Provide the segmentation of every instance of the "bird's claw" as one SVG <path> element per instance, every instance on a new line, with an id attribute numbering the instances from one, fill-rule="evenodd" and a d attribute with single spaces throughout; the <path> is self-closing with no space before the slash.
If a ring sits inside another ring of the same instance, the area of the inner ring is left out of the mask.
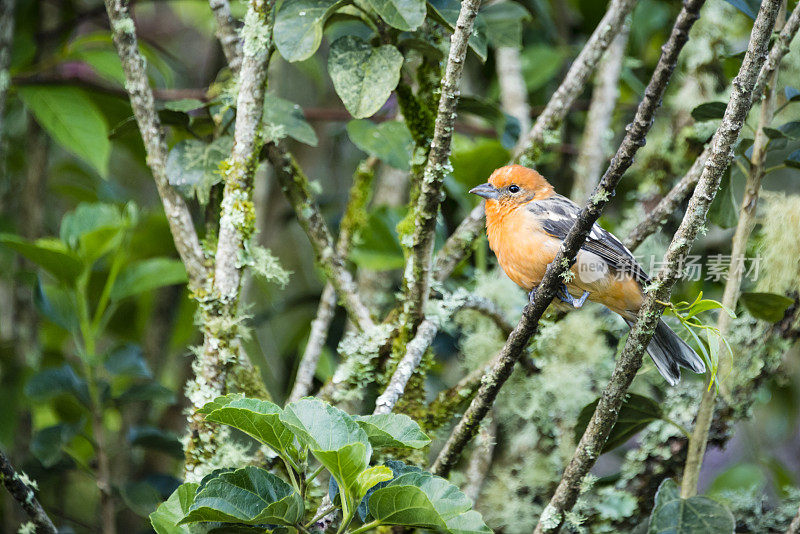
<path id="1" fill-rule="evenodd" d="M 532 303 L 533 303 L 536 293 L 537 288 L 535 285 L 529 292 L 528 297 L 529 295 L 529 302 Z"/>
<path id="2" fill-rule="evenodd" d="M 576 298 L 571 295 L 567 289 L 566 285 L 562 284 L 557 295 L 561 301 L 571 305 L 576 309 L 581 308 L 587 299 L 589 295 L 589 291 L 584 291 L 580 298 Z"/>

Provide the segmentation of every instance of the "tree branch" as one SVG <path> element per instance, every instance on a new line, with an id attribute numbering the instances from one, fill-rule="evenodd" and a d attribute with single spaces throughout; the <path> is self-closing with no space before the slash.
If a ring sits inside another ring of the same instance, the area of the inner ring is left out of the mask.
<path id="1" fill-rule="evenodd" d="M 799 507 L 798 512 L 791 522 L 790 526 L 786 532 L 786 534 L 800 534 L 800 509 Z"/>
<path id="2" fill-rule="evenodd" d="M 24 474 L 18 473 L 10 463 L 4 452 L 0 451 L 0 476 L 4 485 L 11 495 L 19 504 L 31 520 L 35 526 L 37 534 L 56 534 L 57 530 L 49 517 L 35 496 L 34 491 L 30 486 Z"/>
<path id="3" fill-rule="evenodd" d="M 593 190 L 601 174 L 607 156 L 611 148 L 610 144 L 613 140 L 613 132 L 611 128 L 611 122 L 619 93 L 619 79 L 627 47 L 630 24 L 627 20 L 609 46 L 602 59 L 596 73 L 596 80 L 575 167 L 575 178 L 571 196 L 576 202 L 583 202 Z"/>
<path id="4" fill-rule="evenodd" d="M 209 5 L 214 15 L 216 23 L 216 28 L 215 33 L 221 45 L 224 54 L 231 70 L 237 75 L 242 63 L 242 51 L 238 33 L 235 26 L 235 21 L 231 13 L 230 6 L 228 0 L 209 0 Z"/>
<path id="5" fill-rule="evenodd" d="M 333 285 L 352 321 L 364 332 L 375 326 L 369 311 L 359 298 L 356 285 L 351 274 L 345 267 L 344 260 L 335 251 L 332 237 L 317 204 L 313 201 L 308 184 L 308 180 L 292 156 L 281 146 L 271 142 L 267 147 L 267 156 L 274 169 L 278 180 L 285 195 L 294 209 L 299 222 L 307 235 L 316 255 L 317 261 Z"/>
<path id="6" fill-rule="evenodd" d="M 104 0 L 112 31 L 113 39 L 125 73 L 127 89 L 133 111 L 143 139 L 147 155 L 147 162 L 152 172 L 173 238 L 177 250 L 185 266 L 192 289 L 200 288 L 209 274 L 189 209 L 182 197 L 170 186 L 166 172 L 167 148 L 160 120 L 156 112 L 153 95 L 145 70 L 145 63 L 138 46 L 134 23 L 127 10 L 127 3 L 123 0 Z"/>
<path id="7" fill-rule="evenodd" d="M 563 242 L 553 262 L 549 265 L 532 301 L 524 308 L 522 318 L 509 337 L 490 373 L 485 376 L 479 392 L 456 427 L 433 465 L 433 472 L 445 477 L 458 460 L 465 446 L 474 434 L 479 423 L 488 412 L 500 389 L 510 375 L 514 364 L 521 356 L 528 342 L 537 329 L 540 318 L 555 295 L 557 289 L 589 232 L 608 202 L 624 172 L 629 168 L 636 152 L 643 144 L 676 63 L 679 52 L 688 39 L 688 32 L 697 17 L 704 0 L 688 0 L 678 17 L 667 42 L 662 48 L 662 54 L 636 112 L 633 122 L 627 127 L 627 133 L 594 193 Z"/>
<path id="8" fill-rule="evenodd" d="M 639 246 L 646 238 L 658 230 L 666 220 L 694 190 L 711 149 L 709 144 L 704 150 L 684 176 L 672 189 L 647 215 L 630 233 L 625 241 L 626 246 L 632 250 Z M 782 59 L 789 51 L 789 47 L 800 27 L 800 5 L 797 5 L 786 22 L 777 39 L 770 50 L 767 60 L 761 68 L 758 79 L 752 95 L 752 106 L 763 97 L 767 81 L 772 73 L 776 71 Z"/>
<path id="9" fill-rule="evenodd" d="M 448 169 L 452 135 L 456 114 L 456 106 L 460 94 L 459 89 L 469 38 L 482 0 L 463 0 L 455 29 L 452 35 L 448 59 L 441 85 L 441 90 L 434 130 L 427 161 L 420 181 L 418 198 L 414 207 L 414 229 L 411 239 L 410 253 L 406 262 L 403 286 L 404 317 L 415 326 L 421 320 L 424 307 L 429 295 L 431 269 L 436 221 L 443 195 L 442 190 L 444 177 Z"/>
<path id="10" fill-rule="evenodd" d="M 11 76 L 9 70 L 14 31 L 14 16 L 15 0 L 0 0 L 0 173 L 5 175 L 6 164 L 5 151 L 5 137 L 6 133 L 5 116 L 5 108 L 8 89 L 11 83 Z"/>
<path id="11" fill-rule="evenodd" d="M 713 139 L 711 154 L 704 168 L 686 214 L 665 255 L 662 268 L 651 285 L 608 384 L 604 390 L 596 409 L 553 496 L 541 515 L 534 534 L 557 532 L 564 520 L 564 515 L 572 509 L 579 494 L 581 481 L 595 462 L 615 422 L 628 388 L 641 364 L 643 354 L 652 337 L 656 325 L 663 311 L 663 303 L 669 300 L 671 289 L 682 274 L 681 262 L 689 251 L 701 227 L 718 188 L 722 175 L 730 162 L 734 146 L 752 103 L 752 93 L 758 73 L 767 53 L 771 32 L 776 20 L 781 0 L 763 0 L 753 28 L 750 43 L 739 73 L 733 83 L 733 91 L 720 126 Z M 687 15 L 696 17 L 702 2 L 685 1 L 679 20 Z"/>
<path id="12" fill-rule="evenodd" d="M 496 71 L 499 84 L 501 106 L 507 113 L 518 120 L 521 132 L 527 132 L 530 127 L 531 111 L 528 101 L 527 91 L 524 78 L 522 74 L 522 69 L 519 49 L 515 47 L 502 47 L 495 50 Z"/>
<path id="13" fill-rule="evenodd" d="M 564 80 L 549 101 L 545 109 L 537 118 L 532 128 L 525 137 L 521 138 L 514 152 L 513 161 L 527 163 L 531 160 L 535 161 L 543 146 L 546 132 L 555 129 L 563 120 L 574 101 L 587 84 L 589 78 L 614 37 L 620 32 L 628 15 L 636 4 L 636 0 L 612 0 L 606 13 L 570 68 Z"/>

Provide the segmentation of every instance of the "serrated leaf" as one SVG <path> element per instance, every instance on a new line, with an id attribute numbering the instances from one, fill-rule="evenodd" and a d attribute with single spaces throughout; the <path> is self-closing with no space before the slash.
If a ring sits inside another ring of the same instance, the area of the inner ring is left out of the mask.
<path id="1" fill-rule="evenodd" d="M 272 524 L 292 526 L 302 519 L 304 511 L 303 499 L 290 485 L 268 471 L 251 466 L 231 472 L 223 473 L 207 482 L 198 492 L 186 515 L 178 524 L 215 521 L 247 524 L 251 525 Z"/>
<path id="2" fill-rule="evenodd" d="M 46 401 L 63 394 L 71 394 L 82 403 L 87 406 L 90 402 L 89 391 L 86 382 L 76 374 L 70 365 L 66 364 L 64 366 L 45 369 L 32 376 L 25 385 L 24 392 L 30 399 L 37 401 Z"/>
<path id="3" fill-rule="evenodd" d="M 276 47 L 282 56 L 289 62 L 295 62 L 304 60 L 312 56 L 321 43 L 324 22 L 337 8 L 346 2 L 333 0 L 295 0 L 283 2 L 277 12 L 273 32 Z"/>
<path id="4" fill-rule="evenodd" d="M 359 425 L 367 434 L 371 444 L 376 448 L 387 447 L 407 447 L 417 449 L 427 446 L 431 440 L 414 420 L 404 414 L 389 413 L 385 414 L 358 416 L 354 418 Z"/>
<path id="5" fill-rule="evenodd" d="M 30 261 L 38 265 L 60 281 L 70 284 L 78 277 L 83 269 L 82 263 L 76 254 L 67 248 L 64 243 L 59 240 L 51 238 L 44 238 L 34 241 L 28 241 L 18 236 L 11 234 L 0 234 L 0 243 L 23 256 Z"/>
<path id="6" fill-rule="evenodd" d="M 400 70 L 403 64 L 403 55 L 393 46 L 388 44 L 375 47 L 356 36 L 346 36 L 336 40 L 332 45 L 328 60 L 328 70 L 336 91 L 346 108 L 354 118 L 365 118 L 374 114 L 384 105 L 400 79 Z"/>
<path id="7" fill-rule="evenodd" d="M 721 119 L 724 115 L 727 105 L 725 102 L 707 102 L 699 105 L 692 110 L 691 115 L 696 121 L 701 121 Z"/>
<path id="8" fill-rule="evenodd" d="M 178 188 L 185 197 L 196 197 L 200 205 L 207 205 L 211 188 L 222 181 L 222 177 L 219 172 L 220 163 L 230 155 L 233 144 L 232 136 L 222 136 L 209 143 L 194 139 L 184 140 L 175 144 L 168 154 L 166 170 L 170 184 Z"/>
<path id="9" fill-rule="evenodd" d="M 389 121 L 377 124 L 365 119 L 349 121 L 346 128 L 349 138 L 359 149 L 383 161 L 389 165 L 398 169 L 406 171 L 410 170 L 410 161 L 412 157 L 414 142 L 409 130 L 403 122 L 395 121 Z"/>
<path id="10" fill-rule="evenodd" d="M 403 31 L 414 31 L 423 23 L 426 13 L 426 7 L 425 0 L 365 0 L 368 5 L 388 24 Z"/>
<path id="11" fill-rule="evenodd" d="M 294 103 L 270 94 L 264 99 L 263 116 L 264 123 L 274 127 L 279 126 L 283 128 L 285 134 L 303 143 L 313 146 L 317 146 L 318 142 L 317 136 L 314 130 L 306 121 L 301 107 Z"/>
<path id="12" fill-rule="evenodd" d="M 133 263 L 127 266 L 121 271 L 114 284 L 110 294 L 111 300 L 120 300 L 127 297 L 169 285 L 182 284 L 186 282 L 187 278 L 184 265 L 181 261 L 167 258 L 152 258 Z"/>
<path id="13" fill-rule="evenodd" d="M 251 436 L 271 448 L 285 459 L 296 464 L 299 460 L 292 432 L 281 420 L 282 409 L 274 403 L 264 400 L 244 398 L 219 397 L 212 402 L 207 404 L 201 409 L 201 413 L 206 413 L 206 420 L 224 424 L 234 427 Z"/>
<path id="14" fill-rule="evenodd" d="M 629 394 L 623 403 L 616 422 L 610 432 L 607 440 L 601 452 L 605 453 L 623 444 L 632 436 L 643 429 L 651 422 L 662 418 L 663 414 L 660 405 L 650 398 L 636 394 Z M 582 409 L 578 416 L 574 431 L 574 438 L 576 443 L 581 439 L 596 408 L 599 401 L 599 399 L 587 405 Z"/>
<path id="15" fill-rule="evenodd" d="M 56 142 L 94 167 L 101 176 L 106 177 L 111 150 L 106 120 L 96 103 L 82 90 L 76 87 L 61 85 L 51 86 L 21 86 L 17 88 L 20 97 L 39 123 Z"/>
<path id="16" fill-rule="evenodd" d="M 304 398 L 285 406 L 280 420 L 291 429 L 300 442 L 309 447 L 310 451 L 335 479 L 346 498 L 348 510 L 354 511 L 360 499 L 358 495 L 358 476 L 368 467 L 372 451 L 367 435 L 351 417 L 343 411 L 315 398 Z"/>
<path id="17" fill-rule="evenodd" d="M 740 300 L 744 306 L 753 317 L 773 323 L 777 322 L 783 319 L 786 311 L 795 301 L 791 298 L 780 294 L 764 292 L 744 292 L 739 296 Z"/>
<path id="18" fill-rule="evenodd" d="M 175 490 L 165 502 L 158 506 L 158 508 L 149 516 L 151 524 L 157 534 L 189 534 L 190 530 L 188 526 L 178 526 L 177 524 L 186 514 L 193 503 L 199 485 L 196 483 L 184 483 Z"/>

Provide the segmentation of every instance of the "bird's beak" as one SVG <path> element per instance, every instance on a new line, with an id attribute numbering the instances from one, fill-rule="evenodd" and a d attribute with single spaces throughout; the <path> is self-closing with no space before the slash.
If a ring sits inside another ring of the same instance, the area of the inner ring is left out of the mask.
<path id="1" fill-rule="evenodd" d="M 482 197 L 486 199 L 494 199 L 496 200 L 499 196 L 499 191 L 493 186 L 489 183 L 484 183 L 473 188 L 468 192 Z"/>

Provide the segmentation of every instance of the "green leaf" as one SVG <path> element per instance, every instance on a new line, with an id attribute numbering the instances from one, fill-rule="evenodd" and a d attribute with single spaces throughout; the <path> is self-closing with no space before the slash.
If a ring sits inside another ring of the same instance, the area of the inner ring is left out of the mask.
<path id="1" fill-rule="evenodd" d="M 412 418 L 404 414 L 389 413 L 376 415 L 356 416 L 355 420 L 367 434 L 370 442 L 375 448 L 388 447 L 407 447 L 417 449 L 423 448 L 431 442 L 430 438 L 426 435 Z"/>
<path id="2" fill-rule="evenodd" d="M 564 50 L 552 46 L 548 44 L 540 44 L 538 45 L 526 46 L 523 50 L 521 56 L 521 63 L 523 75 L 528 93 L 531 93 L 541 88 L 555 77 L 561 69 L 567 56 Z"/>
<path id="3" fill-rule="evenodd" d="M 80 430 L 80 425 L 76 425 L 61 423 L 40 430 L 35 433 L 32 439 L 30 447 L 31 452 L 43 465 L 46 468 L 52 467 L 60 461 L 63 455 L 63 448 L 70 443 Z"/>
<path id="4" fill-rule="evenodd" d="M 66 364 L 64 366 L 45 369 L 32 376 L 25 385 L 24 392 L 32 400 L 40 402 L 50 400 L 64 394 L 72 395 L 85 405 L 88 405 L 90 401 L 88 388 L 86 382 L 76 374 L 70 365 Z"/>
<path id="5" fill-rule="evenodd" d="M 688 499 L 681 499 L 674 481 L 667 479 L 662 483 L 656 496 L 656 503 L 651 516 L 647 532 L 651 534 L 705 534 L 710 533 L 721 534 L 734 532 L 735 522 L 733 515 L 724 505 L 707 497 L 699 496 L 694 496 Z"/>
<path id="6" fill-rule="evenodd" d="M 183 446 L 176 435 L 156 427 L 148 426 L 137 426 L 130 429 L 128 433 L 128 441 L 134 446 L 138 446 L 166 453 L 176 458 L 184 458 Z"/>
<path id="7" fill-rule="evenodd" d="M 741 12 L 751 19 L 755 20 L 757 14 L 760 6 L 761 0 L 724 0 L 728 3 L 736 8 Z"/>
<path id="8" fill-rule="evenodd" d="M 725 102 L 707 102 L 699 105 L 692 110 L 691 115 L 696 121 L 701 121 L 721 119 L 724 115 L 727 105 Z"/>
<path id="9" fill-rule="evenodd" d="M 156 402 L 170 404 L 175 403 L 175 395 L 171 390 L 156 382 L 151 382 L 140 384 L 135 384 L 130 387 L 119 395 L 116 399 L 119 403 L 142 402 Z"/>
<path id="10" fill-rule="evenodd" d="M 185 517 L 181 520 L 179 524 L 214 521 L 240 523 L 249 525 L 272 524 L 292 526 L 302 519 L 304 511 L 303 499 L 290 485 L 266 470 L 250 466 L 231 472 L 223 473 L 207 482 L 198 492 Z"/>
<path id="11" fill-rule="evenodd" d="M 393 46 L 388 44 L 375 47 L 355 36 L 345 36 L 332 43 L 328 61 L 328 70 L 337 93 L 352 116 L 356 118 L 364 118 L 373 115 L 384 105 L 400 79 L 400 70 L 403 64 L 403 55 Z"/>
<path id="12" fill-rule="evenodd" d="M 796 150 L 788 155 L 786 159 L 784 160 L 784 164 L 789 167 L 796 168 L 800 168 L 800 150 Z"/>
<path id="13" fill-rule="evenodd" d="M 785 97 L 788 102 L 800 101 L 800 90 L 790 86 L 785 86 L 784 91 Z"/>
<path id="14" fill-rule="evenodd" d="M 404 255 L 396 231 L 397 224 L 403 219 L 399 209 L 394 209 L 387 206 L 381 206 L 369 212 L 367 224 L 361 233 L 360 242 L 352 249 L 349 258 L 360 267 L 377 271 L 382 271 L 400 268 L 404 265 Z"/>
<path id="15" fill-rule="evenodd" d="M 651 422 L 663 418 L 663 413 L 658 403 L 647 397 L 636 394 L 629 394 L 623 403 L 619 413 L 617 421 L 611 430 L 607 440 L 601 452 L 605 453 L 623 444 L 632 436 L 643 429 Z M 578 416 L 574 432 L 575 442 L 580 441 L 597 406 L 599 398 L 583 408 Z"/>
<path id="16" fill-rule="evenodd" d="M 765 134 L 768 138 L 772 140 L 786 138 L 786 136 L 781 130 L 767 127 L 761 128 Z"/>
<path id="17" fill-rule="evenodd" d="M 356 484 L 354 496 L 359 502 L 363 499 L 367 492 L 379 483 L 388 481 L 393 478 L 393 472 L 389 467 L 383 466 L 373 466 L 361 472 L 356 479 Z"/>
<path id="18" fill-rule="evenodd" d="M 298 453 L 294 443 L 294 435 L 281 421 L 280 415 L 284 412 L 280 407 L 270 401 L 247 398 L 239 398 L 232 396 L 223 396 L 207 404 L 199 411 L 206 414 L 206 420 L 224 424 L 234 427 L 251 436 L 271 448 L 285 459 L 295 465 L 299 463 Z"/>
<path id="19" fill-rule="evenodd" d="M 365 119 L 349 121 L 346 128 L 349 138 L 361 150 L 383 161 L 389 165 L 398 169 L 406 171 L 410 170 L 410 161 L 412 157 L 414 142 L 407 127 L 403 122 L 395 121 L 389 121 L 377 124 Z"/>
<path id="20" fill-rule="evenodd" d="M 167 258 L 153 258 L 133 263 L 125 267 L 120 273 L 115 282 L 110 295 L 112 300 L 117 300 L 165 286 L 185 283 L 187 279 L 184 264 L 180 261 Z"/>
<path id="21" fill-rule="evenodd" d="M 752 463 L 737 463 L 724 471 L 717 476 L 712 483 L 708 491 L 709 496 L 715 497 L 727 491 L 739 491 L 754 488 L 759 492 L 763 491 L 767 481 L 764 471 L 759 465 Z"/>
<path id="22" fill-rule="evenodd" d="M 301 61 L 311 57 L 320 45 L 323 33 L 323 26 L 328 17 L 341 5 L 346 2 L 333 0 L 294 0 L 283 2 L 277 12 L 273 32 L 276 47 L 282 56 L 289 62 Z"/>
<path id="23" fill-rule="evenodd" d="M 280 420 L 291 429 L 300 442 L 309 447 L 310 451 L 333 476 L 346 498 L 346 505 L 349 512 L 354 512 L 359 500 L 359 475 L 368 467 L 372 449 L 367 435 L 351 417 L 343 411 L 315 398 L 304 398 L 286 406 Z"/>
<path id="24" fill-rule="evenodd" d="M 426 7 L 425 0 L 366 0 L 367 4 L 388 24 L 403 31 L 414 31 L 423 23 L 426 13 Z"/>
<path id="25" fill-rule="evenodd" d="M 197 483 L 184 483 L 175 490 L 167 500 L 163 503 L 149 516 L 151 524 L 157 534 L 188 534 L 191 532 L 189 527 L 176 525 L 188 512 L 194 501 L 197 490 L 199 486 Z"/>
<path id="26" fill-rule="evenodd" d="M 779 129 L 780 132 L 787 137 L 795 140 L 800 138 L 800 121 L 790 121 L 780 126 Z"/>
<path id="27" fill-rule="evenodd" d="M 740 296 L 740 300 L 744 306 L 753 317 L 773 323 L 782 320 L 787 309 L 794 303 L 793 299 L 780 294 L 763 292 L 743 292 Z"/>
<path id="28" fill-rule="evenodd" d="M 105 362 L 104 366 L 107 372 L 114 376 L 121 376 L 135 378 L 151 378 L 152 374 L 145 359 L 140 346 L 133 344 L 126 344 L 115 349 L 111 352 Z"/>
<path id="29" fill-rule="evenodd" d="M 274 127 L 282 127 L 285 134 L 300 142 L 313 146 L 317 146 L 318 142 L 317 136 L 314 130 L 306 121 L 301 107 L 294 103 L 276 96 L 272 94 L 268 94 L 264 101 L 263 116 L 263 122 Z"/>
<path id="30" fill-rule="evenodd" d="M 731 184 L 731 173 L 729 168 L 723 175 L 718 193 L 714 199 L 708 213 L 708 218 L 715 224 L 723 228 L 730 228 L 737 225 L 739 214 L 739 206 L 734 194 Z"/>
<path id="31" fill-rule="evenodd" d="M 222 136 L 209 143 L 194 139 L 184 140 L 175 144 L 168 154 L 166 170 L 170 184 L 178 188 L 185 197 L 196 197 L 200 205 L 207 205 L 211 188 L 222 181 L 222 177 L 219 171 L 220 163 L 230 155 L 233 144 L 232 136 Z"/>
<path id="32" fill-rule="evenodd" d="M 121 230 L 132 221 L 123 216 L 119 208 L 111 204 L 97 203 L 81 203 L 76 209 L 66 214 L 62 219 L 59 232 L 60 238 L 86 262 L 91 263 L 120 245 Z"/>
<path id="33" fill-rule="evenodd" d="M 486 24 L 486 31 L 489 42 L 494 48 L 507 47 L 520 48 L 522 40 L 522 29 L 523 23 L 531 19 L 531 14 L 521 5 L 515 2 L 498 2 L 486 6 L 479 12 Z"/>
<path id="34" fill-rule="evenodd" d="M 429 0 L 428 5 L 430 9 L 429 13 L 435 20 L 448 27 L 451 32 L 455 29 L 461 6 L 460 2 L 455 0 Z M 468 42 L 469 46 L 482 62 L 486 61 L 488 53 L 487 48 L 488 44 L 487 35 L 487 25 L 480 12 L 475 20 L 473 30 Z"/>
<path id="35" fill-rule="evenodd" d="M 0 234 L 0 243 L 20 254 L 30 261 L 38 265 L 60 281 L 69 284 L 73 283 L 83 270 L 83 266 L 77 255 L 71 251 L 59 240 L 51 238 L 45 238 L 34 241 L 28 241 L 12 234 Z"/>
<path id="36" fill-rule="evenodd" d="M 38 279 L 34 294 L 34 303 L 38 311 L 46 318 L 57 325 L 71 333 L 75 333 L 79 331 L 78 306 L 74 291 L 59 285 L 43 283 L 41 279 Z"/>
<path id="37" fill-rule="evenodd" d="M 200 100 L 192 98 L 186 98 L 164 102 L 164 108 L 168 110 L 185 113 L 197 109 L 205 107 L 207 105 Z"/>
<path id="38" fill-rule="evenodd" d="M 97 105 L 83 90 L 69 86 L 20 86 L 17 91 L 20 97 L 39 123 L 56 142 L 94 167 L 103 178 L 107 175 L 111 146 L 108 136 L 108 126 L 105 119 Z"/>
<path id="39" fill-rule="evenodd" d="M 472 503 L 456 486 L 444 479 L 425 472 L 410 472 L 397 477 L 381 488 L 376 490 L 369 499 L 369 514 L 383 524 L 398 525 L 425 528 L 446 532 L 474 532 L 487 533 L 491 532 L 486 526 L 478 513 L 470 511 Z"/>

